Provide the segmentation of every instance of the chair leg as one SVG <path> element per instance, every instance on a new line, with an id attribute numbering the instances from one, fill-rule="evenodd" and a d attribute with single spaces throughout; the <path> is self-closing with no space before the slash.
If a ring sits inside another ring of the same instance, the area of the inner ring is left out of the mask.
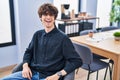
<path id="1" fill-rule="evenodd" d="M 98 77 L 99 71 L 97 71 L 96 80 L 98 80 Z"/>
<path id="2" fill-rule="evenodd" d="M 109 61 L 109 65 L 110 75 L 110 80 L 112 80 L 112 74 L 114 65 L 114 61 L 112 60 Z M 111 64 L 113 65 L 110 65 Z"/>
<path id="3" fill-rule="evenodd" d="M 76 72 L 76 75 L 78 73 L 79 69 L 79 67 Z"/>
<path id="4" fill-rule="evenodd" d="M 105 72 L 104 79 L 105 80 L 106 78 L 107 73 L 108 69 L 108 67 L 107 67 Z M 110 67 L 110 66 L 109 65 L 109 67 Z"/>
<path id="5" fill-rule="evenodd" d="M 110 80 L 112 80 L 112 76 L 113 68 L 113 63 L 111 67 L 109 65 L 110 75 Z"/>
<path id="6" fill-rule="evenodd" d="M 89 69 L 88 73 L 87 80 L 89 80 L 90 74 L 91 73 Z"/>
<path id="7" fill-rule="evenodd" d="M 110 80 L 112 80 L 112 70 L 110 70 Z"/>
<path id="8" fill-rule="evenodd" d="M 89 69 L 87 70 L 89 70 L 88 73 L 87 80 L 89 80 L 90 75 L 91 73 L 90 69 L 90 65 L 87 65 Z"/>

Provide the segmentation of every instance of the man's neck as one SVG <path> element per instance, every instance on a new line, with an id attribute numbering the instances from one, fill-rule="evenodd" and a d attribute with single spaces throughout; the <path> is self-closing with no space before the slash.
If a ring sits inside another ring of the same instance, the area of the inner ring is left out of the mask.
<path id="1" fill-rule="evenodd" d="M 54 26 L 49 28 L 45 27 L 45 32 L 48 33 L 54 29 L 56 27 Z"/>

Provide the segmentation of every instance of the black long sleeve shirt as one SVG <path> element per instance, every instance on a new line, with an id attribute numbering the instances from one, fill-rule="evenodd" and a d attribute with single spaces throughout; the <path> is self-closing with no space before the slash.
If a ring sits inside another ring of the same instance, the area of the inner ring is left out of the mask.
<path id="1" fill-rule="evenodd" d="M 70 41 L 69 37 L 55 27 L 51 32 L 47 33 L 46 34 L 45 30 L 40 30 L 35 33 L 31 42 L 29 45 L 30 46 L 26 49 L 23 59 L 24 64 L 26 62 L 27 62 L 33 71 L 34 70 L 35 70 L 39 72 L 40 74 L 40 78 L 44 78 L 48 76 L 52 75 L 59 71 L 63 69 L 68 73 L 72 72 L 74 70 L 82 65 L 82 61 L 79 56 L 76 52 L 73 46 L 71 41 Z"/>

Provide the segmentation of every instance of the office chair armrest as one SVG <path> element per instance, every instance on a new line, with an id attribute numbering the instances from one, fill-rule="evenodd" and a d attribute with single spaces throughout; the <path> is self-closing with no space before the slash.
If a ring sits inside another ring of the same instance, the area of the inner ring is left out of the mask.
<path id="1" fill-rule="evenodd" d="M 22 67 L 23 63 L 19 63 L 21 64 L 18 64 L 13 68 L 12 73 L 19 72 L 17 71 L 22 71 Z"/>

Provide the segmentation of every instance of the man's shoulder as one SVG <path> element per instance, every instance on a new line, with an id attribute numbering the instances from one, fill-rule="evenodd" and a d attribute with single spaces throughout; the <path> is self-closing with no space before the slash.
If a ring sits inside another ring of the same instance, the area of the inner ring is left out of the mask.
<path id="1" fill-rule="evenodd" d="M 58 38 L 60 40 L 69 39 L 68 35 L 61 31 L 62 30 L 57 30 L 60 31 L 56 34 L 56 38 Z"/>
<path id="2" fill-rule="evenodd" d="M 62 36 L 67 37 L 67 36 L 63 31 L 59 30 L 59 34 Z"/>

